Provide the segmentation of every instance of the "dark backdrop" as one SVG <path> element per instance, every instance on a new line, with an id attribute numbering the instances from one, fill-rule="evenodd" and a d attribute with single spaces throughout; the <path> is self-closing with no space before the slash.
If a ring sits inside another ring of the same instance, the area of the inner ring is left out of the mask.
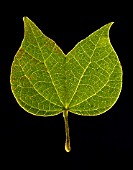
<path id="1" fill-rule="evenodd" d="M 41 14 L 36 13 L 34 15 L 28 12 L 24 12 L 20 15 L 17 15 L 16 12 L 2 13 L 0 16 L 1 22 L 0 29 L 0 71 L 1 75 L 0 80 L 0 140 L 1 144 L 0 146 L 2 157 L 5 160 L 13 159 L 12 163 L 16 164 L 18 161 L 23 164 L 28 163 L 33 165 L 38 161 L 45 167 L 46 162 L 51 161 L 51 165 L 54 160 L 60 165 L 64 167 L 60 162 L 66 162 L 67 165 L 71 161 L 75 166 L 79 163 L 86 164 L 88 170 L 90 166 L 90 163 L 94 162 L 94 167 L 100 159 L 101 164 L 103 165 L 107 162 L 109 162 L 108 166 L 114 162 L 120 162 L 121 165 L 126 160 L 130 162 L 130 158 L 132 153 L 132 113 L 129 85 L 130 71 L 129 62 L 131 61 L 129 53 L 130 34 L 129 27 L 129 13 L 128 13 L 122 9 L 118 13 L 114 13 L 114 7 L 109 12 L 108 7 L 104 12 L 104 8 L 100 10 L 93 9 L 93 5 L 87 8 L 86 5 L 82 6 L 77 9 L 76 6 L 65 9 L 65 6 L 56 8 L 53 4 L 52 10 L 50 7 L 45 7 Z M 42 31 L 46 35 L 54 40 L 61 48 L 65 53 L 69 52 L 78 42 L 105 24 L 113 21 L 114 23 L 110 31 L 110 39 L 113 46 L 119 57 L 123 70 L 123 87 L 119 98 L 115 105 L 108 111 L 100 116 L 92 117 L 84 117 L 69 113 L 69 120 L 71 143 L 71 147 L 72 149 L 70 153 L 66 153 L 64 149 L 65 136 L 64 123 L 62 114 L 52 117 L 46 117 L 48 118 L 34 116 L 23 110 L 17 103 L 10 89 L 10 76 L 11 64 L 23 38 L 23 34 L 24 30 L 22 16 L 28 16 Z"/>

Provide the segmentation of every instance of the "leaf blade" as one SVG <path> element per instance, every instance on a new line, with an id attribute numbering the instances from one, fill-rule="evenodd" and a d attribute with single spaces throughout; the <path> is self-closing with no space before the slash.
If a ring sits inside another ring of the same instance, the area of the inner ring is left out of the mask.
<path id="1" fill-rule="evenodd" d="M 14 72 L 13 70 L 17 63 L 22 70 L 21 71 L 33 87 L 35 91 L 43 97 L 44 103 L 48 101 L 53 104 L 60 108 L 60 112 L 58 113 L 62 112 L 63 105 L 64 93 L 60 89 L 64 89 L 64 85 L 65 84 L 61 83 L 64 79 L 64 72 L 63 65 L 65 61 L 64 53 L 59 48 L 54 41 L 42 34 L 42 33 L 33 22 L 26 17 L 24 19 L 24 25 L 25 31 L 24 38 L 22 42 L 21 46 L 16 55 L 14 61 L 12 65 L 11 76 L 11 86 L 12 88 L 13 86 Z M 19 74 L 23 74 L 19 71 L 18 76 L 16 81 L 20 80 Z M 62 69 L 62 73 L 60 75 L 59 68 L 58 70 L 60 64 L 60 69 Z M 46 45 L 49 47 L 47 48 L 45 47 L 46 43 L 50 43 Z M 12 90 L 15 96 L 16 95 L 14 92 L 13 88 L 12 89 Z M 45 49 L 42 52 L 41 49 Z M 40 47 L 40 43 L 41 41 L 41 45 Z M 32 41 L 31 39 L 32 36 Z M 37 51 L 35 50 L 38 49 Z"/>
<path id="2" fill-rule="evenodd" d="M 82 103 L 90 98 L 90 97 L 95 95 L 103 89 L 107 84 L 111 75 L 110 73 L 113 72 L 114 67 L 115 63 L 118 63 L 118 72 L 120 72 L 119 76 L 118 77 L 119 82 L 120 82 L 118 87 L 117 94 L 112 102 L 108 107 L 109 108 L 115 103 L 118 98 L 119 95 L 122 87 L 122 70 L 118 57 L 113 48 L 110 42 L 109 37 L 109 32 L 110 28 L 113 23 L 109 23 L 93 33 L 89 36 L 77 44 L 72 51 L 68 54 L 68 58 L 70 57 L 71 53 L 75 52 L 74 56 L 78 56 L 78 52 L 77 52 L 79 49 L 80 53 L 79 58 L 81 59 L 84 52 L 84 58 L 85 54 L 87 59 L 85 62 L 81 62 L 84 64 L 84 69 L 82 70 L 82 74 L 81 74 L 76 87 L 70 100 L 68 106 L 69 104 L 70 111 L 74 113 L 77 112 L 77 109 L 82 111 L 86 110 L 87 113 L 84 115 L 90 115 L 90 114 L 91 102 L 93 106 L 101 100 L 101 99 L 94 101 L 87 101 L 89 102 L 82 105 L 79 104 Z M 108 102 L 103 102 L 106 106 Z M 101 112 L 96 113 L 94 115 L 100 114 Z M 80 70 L 78 68 L 78 75 Z M 97 55 L 99 51 L 100 55 Z M 80 105 L 77 108 L 76 105 Z M 104 109 L 104 113 L 107 109 Z M 82 112 L 78 112 L 80 115 L 81 113 Z M 94 47 L 94 42 L 96 43 Z M 88 49 L 89 48 L 89 52 L 87 51 Z M 92 49 L 90 49 L 91 45 Z M 72 61 L 73 57 L 71 57 Z M 97 62 L 101 62 L 100 64 Z M 72 81 L 71 84 L 73 84 Z M 95 110 L 96 105 L 94 109 Z M 82 50 L 83 52 L 80 51 Z M 98 70 L 100 71 L 95 71 Z M 98 82 L 97 84 L 95 83 Z"/>
<path id="3" fill-rule="evenodd" d="M 91 112 L 94 112 L 95 115 L 100 114 L 111 108 L 118 98 L 122 87 L 122 70 L 119 59 L 110 42 L 109 35 L 109 31 L 111 26 L 113 22 L 105 25 L 99 29 L 94 32 L 83 40 L 81 40 L 66 56 L 53 40 L 44 35 L 38 27 L 28 18 L 24 16 L 24 30 L 25 28 L 24 37 L 21 46 L 16 55 L 13 62 L 11 72 L 11 85 L 14 96 L 23 104 L 28 107 L 34 108 L 38 108 L 37 114 L 41 108 L 41 112 L 54 109 L 59 111 L 59 113 L 66 109 L 72 112 L 77 114 L 88 115 L 93 115 Z M 15 88 L 19 85 L 21 88 L 21 94 L 15 94 Z M 17 75 L 14 70 L 16 69 L 20 73 Z M 35 100 L 44 101 L 39 103 Z M 32 104 L 29 99 L 32 98 Z M 34 98 L 30 95 L 33 94 Z M 113 86 L 117 86 L 114 89 Z"/>

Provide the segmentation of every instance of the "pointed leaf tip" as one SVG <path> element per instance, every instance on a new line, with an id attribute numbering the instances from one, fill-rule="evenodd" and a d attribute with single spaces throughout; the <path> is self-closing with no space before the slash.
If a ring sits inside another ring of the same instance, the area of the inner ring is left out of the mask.
<path id="1" fill-rule="evenodd" d="M 25 21 L 27 17 L 28 16 L 24 16 L 23 19 L 23 21 Z"/>
<path id="2" fill-rule="evenodd" d="M 103 27 L 109 28 L 107 29 L 110 30 L 111 26 L 115 23 L 113 22 L 109 22 L 109 23 L 104 25 Z"/>
<path id="3" fill-rule="evenodd" d="M 114 23 L 115 22 L 111 22 L 107 24 L 109 29 L 109 31 L 111 27 Z"/>
<path id="4" fill-rule="evenodd" d="M 29 22 L 27 21 L 32 21 L 26 16 L 24 16 L 23 19 L 24 23 Z"/>

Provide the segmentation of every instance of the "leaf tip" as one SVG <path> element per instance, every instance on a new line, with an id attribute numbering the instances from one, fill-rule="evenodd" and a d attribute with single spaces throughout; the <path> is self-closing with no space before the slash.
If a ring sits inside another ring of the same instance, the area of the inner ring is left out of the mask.
<path id="1" fill-rule="evenodd" d="M 24 16 L 23 19 L 24 23 L 28 18 L 27 16 Z"/>
<path id="2" fill-rule="evenodd" d="M 111 27 L 114 23 L 115 22 L 111 22 L 108 24 L 109 26 L 110 29 Z"/>

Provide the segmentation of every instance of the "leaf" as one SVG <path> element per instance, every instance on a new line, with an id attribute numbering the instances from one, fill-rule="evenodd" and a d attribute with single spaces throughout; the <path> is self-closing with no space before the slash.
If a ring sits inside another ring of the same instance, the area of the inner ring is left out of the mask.
<path id="1" fill-rule="evenodd" d="M 38 27 L 28 18 L 24 16 L 24 38 L 20 47 L 14 58 L 11 69 L 10 83 L 13 94 L 20 106 L 29 113 L 39 116 L 53 116 L 63 112 L 66 134 L 66 151 L 70 151 L 70 142 L 68 122 L 68 111 L 79 115 L 88 116 L 95 116 L 103 113 L 110 109 L 115 103 L 119 97 L 122 86 L 122 68 L 120 62 L 116 53 L 111 45 L 109 38 L 109 32 L 112 22 L 102 27 L 77 44 L 66 56 L 63 52 L 53 40 L 44 35 Z"/>

